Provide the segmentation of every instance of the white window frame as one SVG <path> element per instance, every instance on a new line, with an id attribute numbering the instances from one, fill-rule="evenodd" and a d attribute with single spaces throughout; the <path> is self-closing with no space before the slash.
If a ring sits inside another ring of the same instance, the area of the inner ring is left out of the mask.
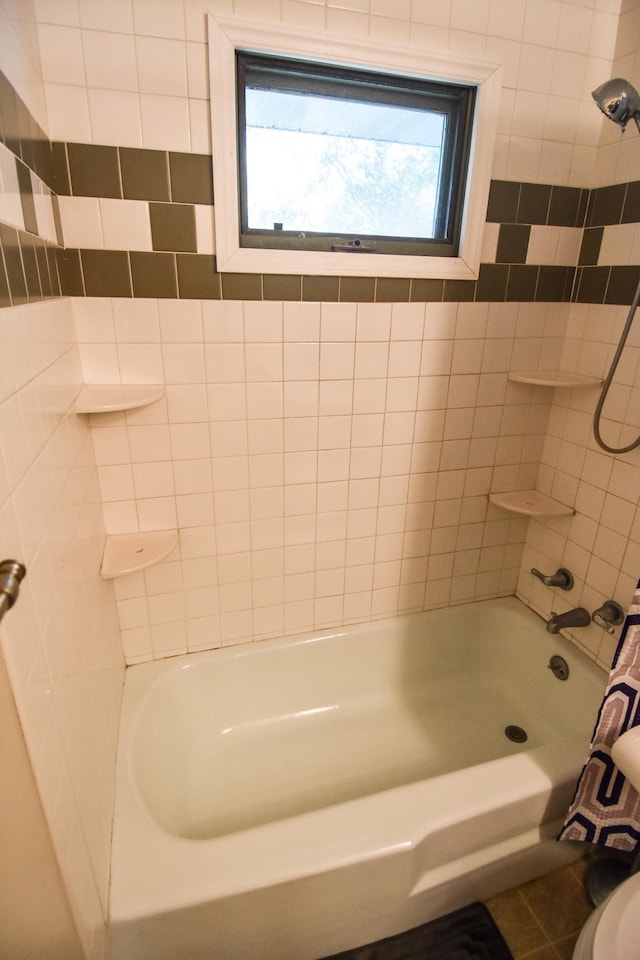
<path id="1" fill-rule="evenodd" d="M 416 278 L 476 279 L 478 275 L 498 118 L 502 71 L 501 65 L 477 61 L 469 61 L 407 47 L 389 47 L 284 28 L 281 24 L 263 24 L 230 19 L 220 19 L 208 14 L 208 25 L 211 92 L 211 116 L 217 268 L 219 272 L 339 276 L 409 277 Z M 458 257 L 440 257 L 247 248 L 240 247 L 237 141 L 235 53 L 237 49 L 365 68 L 371 70 L 472 85 L 477 91 Z"/>

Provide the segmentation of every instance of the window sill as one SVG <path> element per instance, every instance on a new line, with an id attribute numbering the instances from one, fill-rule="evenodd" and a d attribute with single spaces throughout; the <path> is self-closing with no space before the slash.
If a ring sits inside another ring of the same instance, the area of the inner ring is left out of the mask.
<path id="1" fill-rule="evenodd" d="M 428 278 L 476 280 L 479 272 L 461 258 L 445 257 L 431 257 L 378 254 L 307 251 L 271 250 L 248 248 L 237 248 L 229 251 L 225 258 L 223 251 L 217 250 L 217 268 L 220 273 L 229 272 L 233 273 L 297 275 Z"/>

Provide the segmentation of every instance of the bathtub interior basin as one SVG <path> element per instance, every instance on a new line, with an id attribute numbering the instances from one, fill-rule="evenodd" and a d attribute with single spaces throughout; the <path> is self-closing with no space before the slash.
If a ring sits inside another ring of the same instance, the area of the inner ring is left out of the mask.
<path id="1" fill-rule="evenodd" d="M 513 597 L 288 638 L 137 665 L 127 671 L 117 775 L 110 911 L 115 960 L 203 960 L 210 957 L 238 960 L 251 954 L 264 960 L 311 960 L 386 936 L 532 876 L 578 854 L 580 844 L 556 844 L 553 840 L 584 759 L 607 677 L 562 637 L 547 634 L 542 621 Z M 562 654 L 571 668 L 568 681 L 558 680 L 547 666 L 552 654 Z M 526 739 L 508 739 L 506 728 L 522 730 Z"/>

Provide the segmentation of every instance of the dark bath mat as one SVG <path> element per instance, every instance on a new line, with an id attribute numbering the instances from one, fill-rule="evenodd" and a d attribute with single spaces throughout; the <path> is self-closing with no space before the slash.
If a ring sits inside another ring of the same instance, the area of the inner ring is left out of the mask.
<path id="1" fill-rule="evenodd" d="M 374 943 L 332 956 L 324 960 L 514 960 L 493 918 L 484 904 L 476 902 L 404 933 L 383 939 Z"/>

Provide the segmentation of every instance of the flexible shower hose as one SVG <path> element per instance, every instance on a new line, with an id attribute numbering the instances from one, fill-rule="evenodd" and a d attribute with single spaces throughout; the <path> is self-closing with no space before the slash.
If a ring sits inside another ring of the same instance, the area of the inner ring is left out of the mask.
<path id="1" fill-rule="evenodd" d="M 606 451 L 615 454 L 620 454 L 628 452 L 640 446 L 640 436 L 632 443 L 626 446 L 618 448 L 610 446 L 602 439 L 600 431 L 600 421 L 603 407 L 623 350 L 625 346 L 633 319 L 637 308 L 640 303 L 640 280 L 630 307 L 622 334 L 608 373 L 604 382 L 594 415 L 594 423 L 593 427 L 594 437 L 599 446 Z"/>

